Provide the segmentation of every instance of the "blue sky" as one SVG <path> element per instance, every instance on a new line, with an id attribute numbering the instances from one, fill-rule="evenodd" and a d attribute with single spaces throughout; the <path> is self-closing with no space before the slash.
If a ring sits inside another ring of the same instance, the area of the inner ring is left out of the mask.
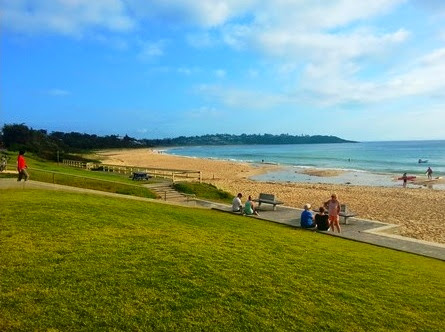
<path id="1" fill-rule="evenodd" d="M 1 31 L 0 68 L 0 124 L 24 123 L 33 128 L 54 131 L 74 131 L 102 135 L 113 134 L 144 138 L 159 138 L 219 133 L 240 134 L 322 134 L 357 140 L 445 139 L 445 0 L 379 0 L 367 1 L 345 0 L 200 0 L 0 0 Z"/>

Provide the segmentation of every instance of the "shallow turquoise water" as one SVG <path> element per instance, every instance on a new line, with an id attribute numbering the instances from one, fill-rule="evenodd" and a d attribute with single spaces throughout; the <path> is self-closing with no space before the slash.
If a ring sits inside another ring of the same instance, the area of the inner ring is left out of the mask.
<path id="1" fill-rule="evenodd" d="M 373 142 L 330 144 L 275 145 L 254 145 L 181 147 L 168 149 L 168 153 L 176 155 L 239 161 L 275 163 L 286 166 L 291 166 L 330 169 L 339 169 L 361 171 L 376 173 L 387 173 L 400 174 L 405 172 L 416 175 L 424 174 L 428 166 L 432 167 L 435 177 L 439 174 L 445 174 L 445 141 L 410 141 L 388 142 Z M 419 164 L 418 159 L 427 160 L 429 162 Z"/>

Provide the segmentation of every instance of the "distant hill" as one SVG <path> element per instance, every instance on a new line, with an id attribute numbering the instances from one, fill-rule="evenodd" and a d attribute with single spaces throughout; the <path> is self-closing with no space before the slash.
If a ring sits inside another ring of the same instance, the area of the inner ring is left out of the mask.
<path id="1" fill-rule="evenodd" d="M 30 128 L 23 124 L 5 124 L 1 130 L 0 141 L 0 148 L 2 147 L 13 150 L 18 150 L 22 149 L 26 151 L 32 152 L 45 159 L 57 160 L 57 158 L 67 158 L 69 153 L 76 153 L 89 150 L 116 148 L 130 148 L 149 147 L 213 145 L 272 144 L 309 144 L 332 143 L 349 143 L 354 141 L 345 140 L 334 136 L 327 136 L 317 135 L 313 136 L 305 135 L 301 135 L 297 136 L 285 134 L 278 135 L 264 134 L 244 134 L 240 135 L 218 134 L 188 137 L 182 136 L 175 138 L 153 139 L 136 139 L 126 135 L 123 137 L 115 135 L 100 136 L 75 132 L 66 133 L 62 132 L 53 132 L 49 133 L 45 130 L 41 129 L 37 130 Z"/>
<path id="2" fill-rule="evenodd" d="M 346 140 L 335 136 L 330 136 L 316 135 L 312 136 L 306 135 L 299 135 L 299 136 L 284 134 L 279 135 L 263 134 L 249 134 L 236 135 L 222 134 L 212 134 L 214 135 L 209 135 L 186 137 L 183 136 L 175 138 L 147 140 L 147 139 L 140 140 L 145 146 L 179 146 L 202 145 L 219 145 L 268 144 L 311 144 L 334 143 L 354 143 L 355 141 Z"/>

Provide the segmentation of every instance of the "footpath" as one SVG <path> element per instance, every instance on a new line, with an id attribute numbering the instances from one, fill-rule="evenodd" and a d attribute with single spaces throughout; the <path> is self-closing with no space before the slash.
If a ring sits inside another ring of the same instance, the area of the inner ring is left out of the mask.
<path id="1" fill-rule="evenodd" d="M 348 224 L 341 224 L 342 232 L 336 233 L 329 231 L 319 232 L 328 235 L 370 244 L 445 261 L 445 245 L 437 243 L 430 242 L 404 237 L 397 234 L 398 226 L 381 222 L 361 219 L 356 217 L 348 219 Z M 145 198 L 99 191 L 34 181 L 18 182 L 14 179 L 0 179 L 0 190 L 9 188 L 20 189 L 34 189 L 32 188 L 81 192 L 122 198 L 134 200 L 156 202 L 166 204 L 213 209 L 217 212 L 226 213 L 233 213 L 229 205 L 222 204 L 196 199 L 189 199 L 181 201 L 171 200 L 156 200 Z M 264 204 L 259 211 L 259 216 L 240 216 L 240 218 L 256 218 L 289 226 L 299 228 L 300 226 L 300 215 L 303 210 L 285 206 L 277 206 L 276 210 Z"/>

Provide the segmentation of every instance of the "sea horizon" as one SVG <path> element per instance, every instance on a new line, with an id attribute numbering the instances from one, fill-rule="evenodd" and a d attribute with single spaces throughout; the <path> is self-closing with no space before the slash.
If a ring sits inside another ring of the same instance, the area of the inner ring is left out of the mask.
<path id="1" fill-rule="evenodd" d="M 259 164 L 275 164 L 280 166 L 279 170 L 252 177 L 253 180 L 266 181 L 324 183 L 350 184 L 380 186 L 400 186 L 398 182 L 394 181 L 394 177 L 407 173 L 414 176 L 423 177 L 428 167 L 432 167 L 434 177 L 441 177 L 445 172 L 445 140 L 410 140 L 408 141 L 376 141 L 349 143 L 299 144 L 262 145 L 221 145 L 174 147 L 162 149 L 167 153 L 173 155 Z M 338 176 L 309 176 L 303 172 L 307 169 L 332 170 L 342 171 Z M 436 185 L 433 187 L 442 189 L 442 185 Z"/>

